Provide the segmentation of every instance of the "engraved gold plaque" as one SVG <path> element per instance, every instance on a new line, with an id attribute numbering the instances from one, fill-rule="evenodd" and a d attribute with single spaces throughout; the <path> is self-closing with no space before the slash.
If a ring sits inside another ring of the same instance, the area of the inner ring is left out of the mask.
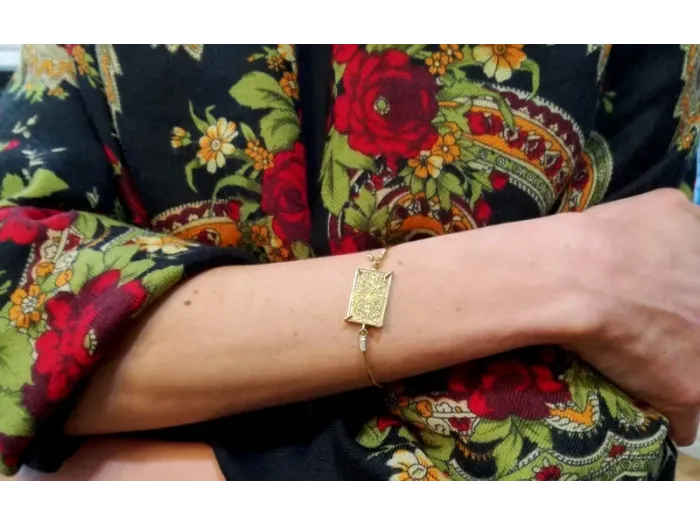
<path id="1" fill-rule="evenodd" d="M 393 273 L 372 269 L 363 269 L 357 268 L 355 274 L 347 315 L 345 321 L 376 327 L 382 327 L 387 304 Z"/>

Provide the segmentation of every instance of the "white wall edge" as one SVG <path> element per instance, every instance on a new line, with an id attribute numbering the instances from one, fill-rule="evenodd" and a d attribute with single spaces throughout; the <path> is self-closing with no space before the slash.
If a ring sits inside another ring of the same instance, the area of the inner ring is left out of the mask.
<path id="1" fill-rule="evenodd" d="M 700 441 L 696 441 L 694 444 L 688 447 L 684 447 L 679 449 L 680 452 L 700 460 Z"/>
<path id="2" fill-rule="evenodd" d="M 8 48 L 11 46 L 2 46 L 0 49 L 0 71 L 14 71 L 19 64 L 20 56 L 20 52 L 18 48 Z"/>

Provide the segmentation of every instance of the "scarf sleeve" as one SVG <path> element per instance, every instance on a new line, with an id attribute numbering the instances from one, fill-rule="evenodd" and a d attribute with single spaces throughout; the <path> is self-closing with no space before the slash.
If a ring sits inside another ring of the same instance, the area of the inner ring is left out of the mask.
<path id="1" fill-rule="evenodd" d="M 21 66 L 0 100 L 0 473 L 12 474 L 23 464 L 28 447 L 34 447 L 51 428 L 62 427 L 82 381 L 132 319 L 144 312 L 155 299 L 186 277 L 216 266 L 250 262 L 248 255 L 237 249 L 201 245 L 149 230 L 147 216 L 122 163 L 113 130 L 98 130 L 87 109 L 92 105 L 105 103 L 105 90 L 96 61 L 80 46 L 36 45 L 23 48 Z"/>

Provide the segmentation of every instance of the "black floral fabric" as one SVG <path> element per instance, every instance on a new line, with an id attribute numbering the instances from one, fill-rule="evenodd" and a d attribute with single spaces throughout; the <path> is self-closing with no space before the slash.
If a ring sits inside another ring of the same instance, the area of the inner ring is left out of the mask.
<path id="1" fill-rule="evenodd" d="M 0 469 L 7 473 L 65 447 L 59 432 L 87 377 L 126 325 L 184 278 L 216 266 L 280 262 L 359 251 L 557 213 L 582 211 L 599 203 L 671 186 L 690 192 L 696 177 L 695 150 L 700 129 L 700 55 L 696 46 L 414 44 L 410 45 L 100 45 L 25 45 L 21 65 L 0 101 Z M 664 417 L 625 395 L 594 370 L 557 347 L 522 349 L 405 381 L 386 390 L 361 391 L 140 436 L 210 442 L 228 479 L 380 479 L 384 480 L 563 479 L 657 479 L 673 476 L 674 451 Z"/>

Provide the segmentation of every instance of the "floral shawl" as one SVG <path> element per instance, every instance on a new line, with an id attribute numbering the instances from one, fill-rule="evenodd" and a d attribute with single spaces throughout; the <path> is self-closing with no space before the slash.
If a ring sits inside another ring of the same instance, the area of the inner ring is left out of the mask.
<path id="1" fill-rule="evenodd" d="M 364 250 L 501 223 L 572 211 L 663 187 L 692 188 L 695 178 L 694 148 L 700 128 L 698 46 L 538 45 L 337 45 L 333 46 L 168 44 L 164 45 L 32 45 L 23 48 L 21 65 L 0 101 L 0 470 L 9 473 L 60 444 L 60 431 L 87 376 L 129 322 L 182 279 L 216 266 L 278 262 Z M 212 443 L 227 478 L 385 479 L 402 480 L 520 479 L 657 479 L 673 469 L 665 419 L 624 394 L 592 369 L 556 347 L 516 351 L 403 382 L 384 392 L 368 390 L 212 422 L 170 434 Z"/>

